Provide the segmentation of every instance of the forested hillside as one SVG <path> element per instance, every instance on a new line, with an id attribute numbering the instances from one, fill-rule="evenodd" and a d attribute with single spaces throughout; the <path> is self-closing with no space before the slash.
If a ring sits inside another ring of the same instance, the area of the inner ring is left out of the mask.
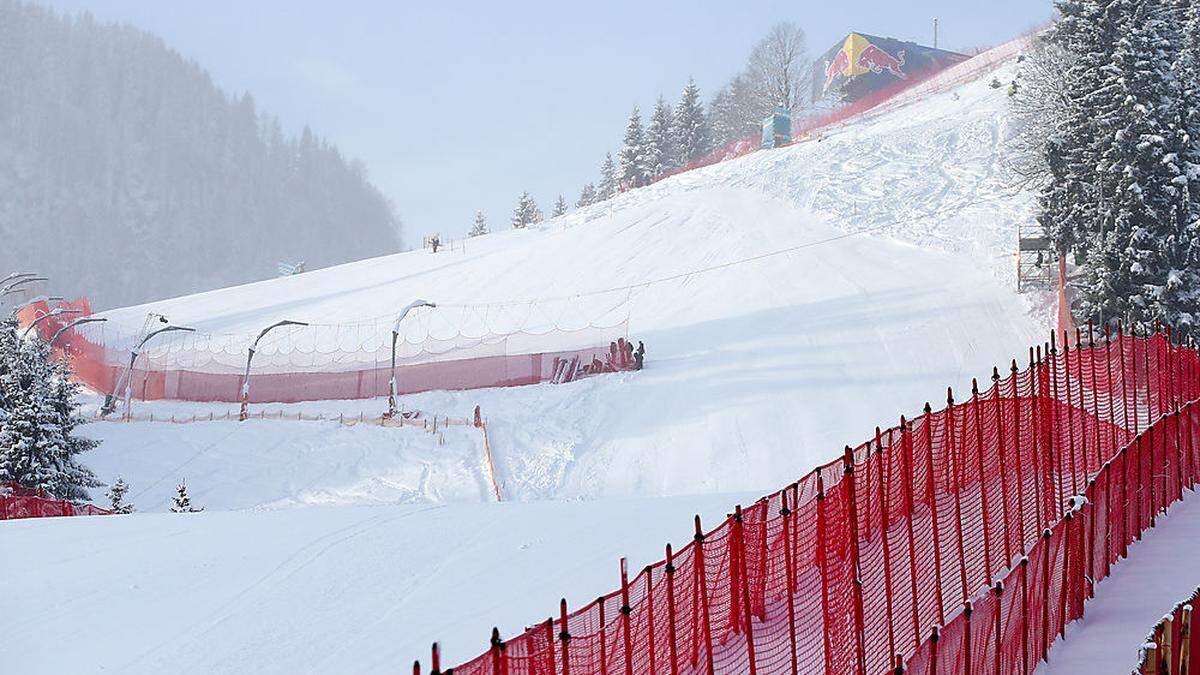
<path id="1" fill-rule="evenodd" d="M 100 24 L 89 16 L 67 17 L 16 0 L 0 0 L 0 274 L 30 270 L 51 277 L 55 293 L 89 295 L 98 307 L 125 305 L 274 276 L 278 261 L 304 261 L 308 269 L 393 252 L 399 249 L 399 222 L 384 196 L 366 180 L 364 168 L 306 129 L 298 139 L 283 135 L 278 119 L 258 112 L 250 95 L 231 96 L 216 88 L 207 73 L 151 35 L 128 26 Z"/>

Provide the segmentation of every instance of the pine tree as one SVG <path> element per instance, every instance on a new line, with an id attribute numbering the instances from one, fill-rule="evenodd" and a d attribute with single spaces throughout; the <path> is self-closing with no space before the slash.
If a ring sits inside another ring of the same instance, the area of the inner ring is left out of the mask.
<path id="1" fill-rule="evenodd" d="M 512 227 L 515 229 L 525 229 L 528 225 L 541 222 L 543 219 L 543 214 L 532 197 L 528 192 L 523 192 L 514 211 L 512 219 Z"/>
<path id="2" fill-rule="evenodd" d="M 1194 147 L 1184 129 L 1179 87 L 1166 46 L 1183 46 L 1165 0 L 1058 0 L 1061 17 L 1051 37 L 1070 53 L 1063 119 L 1046 152 L 1052 178 L 1042 195 L 1039 219 L 1061 252 L 1071 252 L 1083 265 L 1086 282 L 1081 304 L 1084 315 L 1108 320 L 1119 318 L 1147 327 L 1160 320 L 1187 330 L 1194 321 L 1198 279 L 1194 253 L 1195 202 L 1184 158 Z"/>
<path id="3" fill-rule="evenodd" d="M 679 165 L 684 166 L 708 153 L 708 127 L 699 90 L 693 79 L 689 78 L 674 113 L 676 145 Z"/>
<path id="4" fill-rule="evenodd" d="M 99 445 L 98 441 L 77 435 L 75 431 L 87 421 L 79 411 L 79 385 L 74 381 L 67 361 L 51 361 L 52 366 L 49 392 L 50 402 L 56 422 L 55 444 L 58 454 L 56 465 L 57 473 L 52 483 L 51 493 L 69 501 L 87 501 L 91 498 L 85 488 L 103 485 L 86 466 L 80 463 L 78 459 L 81 454 L 92 450 Z M 36 342 L 37 347 L 50 359 L 50 348 L 42 342 Z"/>
<path id="5" fill-rule="evenodd" d="M 639 106 L 634 106 L 626 126 L 622 149 L 619 154 L 621 184 L 627 189 L 644 185 L 647 178 L 645 138 L 640 113 Z"/>
<path id="6" fill-rule="evenodd" d="M 563 195 L 560 194 L 553 208 L 552 217 L 558 217 L 564 215 L 568 209 L 568 205 Z"/>
<path id="7" fill-rule="evenodd" d="M 646 150 L 645 163 L 649 178 L 655 178 L 678 166 L 674 134 L 674 117 L 671 109 L 664 99 L 660 96 L 656 104 L 649 127 L 646 131 Z"/>
<path id="8" fill-rule="evenodd" d="M 601 176 L 596 190 L 598 202 L 612 198 L 617 192 L 618 187 L 617 183 L 615 163 L 610 153 L 606 153 L 605 158 L 601 166 Z"/>
<path id="9" fill-rule="evenodd" d="M 17 333 L 15 323 L 11 320 L 0 323 L 0 483 L 13 481 L 26 487 L 43 490 L 55 498 L 75 502 L 89 500 L 87 488 L 101 485 L 89 469 L 80 463 L 78 455 L 95 447 L 98 442 L 76 436 L 73 431 L 83 422 L 76 403 L 77 387 L 71 380 L 68 366 L 53 360 L 49 347 L 39 340 L 24 340 Z"/>
<path id="10" fill-rule="evenodd" d="M 176 495 L 173 498 L 173 502 L 170 511 L 174 513 L 193 513 L 203 511 L 203 507 L 197 508 L 192 506 L 187 490 L 186 482 L 181 482 L 177 487 Z"/>
<path id="11" fill-rule="evenodd" d="M 585 207 L 597 202 L 598 198 L 595 187 L 592 183 L 588 183 L 583 186 L 575 207 L 580 208 Z"/>
<path id="12" fill-rule="evenodd" d="M 1114 36 L 1110 26 L 1104 20 L 1105 6 L 1113 0 L 1057 0 L 1060 17 L 1049 32 L 1048 39 L 1068 54 L 1061 76 L 1066 83 L 1056 131 L 1051 134 L 1045 149 L 1050 178 L 1039 198 L 1040 208 L 1038 220 L 1060 254 L 1075 252 L 1080 259 L 1087 254 L 1086 247 L 1092 241 L 1086 234 L 1097 219 L 1098 200 L 1093 175 L 1095 169 L 1097 136 L 1096 121 L 1089 111 L 1090 100 L 1103 86 L 1100 74 L 1108 62 Z"/>
<path id="13" fill-rule="evenodd" d="M 1187 186 L 1190 213 L 1182 235 L 1180 248 L 1181 268 L 1187 272 L 1180 275 L 1184 287 L 1200 288 L 1200 282 L 1195 280 L 1200 274 L 1200 70 L 1200 4 L 1194 0 L 1176 0 L 1171 24 L 1177 26 L 1179 48 L 1176 53 L 1176 61 L 1172 67 L 1176 80 L 1176 99 L 1183 144 L 1180 160 Z M 1189 316 L 1178 318 L 1170 324 L 1183 328 L 1185 323 L 1194 332 L 1200 319 L 1198 310 L 1192 309 Z M 1186 301 L 1191 307 L 1200 306 L 1200 299 L 1194 294 Z"/>
<path id="14" fill-rule="evenodd" d="M 110 510 L 116 514 L 127 514 L 131 513 L 135 510 L 133 505 L 124 501 L 128 492 L 128 486 L 120 476 L 115 483 L 108 489 L 107 496 L 110 502 Z"/>
<path id="15" fill-rule="evenodd" d="M 474 219 L 473 227 L 468 231 L 468 237 L 475 237 L 487 234 L 488 232 L 486 217 L 482 210 L 477 210 Z"/>
<path id="16" fill-rule="evenodd" d="M 743 73 L 737 75 L 724 87 L 719 90 L 710 103 L 708 119 L 708 148 L 719 148 L 731 142 L 744 139 L 754 134 L 758 130 L 763 119 L 771 112 L 772 108 L 763 106 L 760 92 L 748 75 Z"/>

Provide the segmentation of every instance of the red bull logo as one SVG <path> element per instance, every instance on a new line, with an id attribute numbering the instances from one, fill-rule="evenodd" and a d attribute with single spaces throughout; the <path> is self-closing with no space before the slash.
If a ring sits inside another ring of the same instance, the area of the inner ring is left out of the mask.
<path id="1" fill-rule="evenodd" d="M 906 79 L 907 75 L 902 71 L 905 61 L 905 50 L 899 50 L 895 58 L 873 44 L 868 44 L 861 52 L 856 63 L 858 68 L 878 74 L 886 70 L 899 79 Z"/>
<path id="2" fill-rule="evenodd" d="M 850 33 L 832 60 L 826 63 L 825 74 L 825 81 L 822 91 L 827 91 L 837 77 L 853 78 L 868 73 L 880 74 L 886 71 L 900 79 L 908 79 L 903 69 L 905 62 L 905 50 L 899 50 L 895 56 L 874 44 L 862 34 Z"/>
<path id="3" fill-rule="evenodd" d="M 833 61 L 828 64 L 825 72 L 826 78 L 823 90 L 827 90 L 835 77 L 840 74 L 844 74 L 850 70 L 851 61 L 846 49 L 844 48 L 837 53 Z"/>

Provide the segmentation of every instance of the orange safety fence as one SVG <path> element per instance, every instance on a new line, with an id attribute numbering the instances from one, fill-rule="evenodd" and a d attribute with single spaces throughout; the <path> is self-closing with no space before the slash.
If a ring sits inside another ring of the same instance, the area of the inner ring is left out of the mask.
<path id="1" fill-rule="evenodd" d="M 627 318 L 613 307 L 604 307 L 611 322 L 600 326 L 586 323 L 564 329 L 554 323 L 555 317 L 539 318 L 539 332 L 523 332 L 519 327 L 529 314 L 507 321 L 502 332 L 489 332 L 494 326 L 475 316 L 467 316 L 477 333 L 432 337 L 427 332 L 419 333 L 409 342 L 402 340 L 396 368 L 396 393 L 517 386 L 548 382 L 561 383 L 600 373 L 634 370 L 633 346 L 626 340 Z M 127 388 L 132 398 L 143 400 L 170 399 L 203 402 L 240 402 L 245 379 L 244 368 L 251 336 L 185 332 L 143 348 L 129 376 L 130 355 L 141 336 L 94 323 L 64 332 L 53 344 L 59 352 L 70 356 L 74 378 L 97 392 L 123 397 Z M 372 320 L 342 325 L 317 325 L 280 330 L 258 347 L 251 373 L 249 403 L 360 399 L 388 396 L 392 370 L 388 351 L 392 321 Z M 79 314 L 52 317 L 36 325 L 37 334 L 48 341 L 70 320 L 90 313 L 86 299 L 59 306 L 81 310 Z M 44 302 L 32 305 L 19 316 L 23 326 L 49 311 Z M 437 316 L 445 316 L 453 310 L 439 308 Z M 465 316 L 475 311 L 469 308 L 460 310 Z"/>
<path id="2" fill-rule="evenodd" d="M 100 508 L 90 504 L 80 504 L 49 498 L 43 491 L 26 488 L 14 483 L 0 485 L 0 520 L 48 517 L 92 515 L 111 515 L 111 511 Z"/>
<path id="3" fill-rule="evenodd" d="M 1081 614 L 1084 599 L 1130 541 L 1197 478 L 1200 463 L 1200 369 L 1197 352 L 1172 340 L 1169 331 L 1146 337 L 1093 335 L 1090 326 L 1077 349 L 1061 343 L 1030 349 L 1027 367 L 993 371 L 991 387 L 956 396 L 948 391 L 947 405 L 901 421 L 785 488 L 733 513 L 712 531 L 695 519 L 692 541 L 630 576 L 622 570 L 620 588 L 572 612 L 563 600 L 555 615 L 506 640 L 493 631 L 490 649 L 452 671 L 456 674 L 729 673 L 925 673 L 1028 673 L 1066 623 Z M 435 644 L 433 672 L 442 672 Z"/>

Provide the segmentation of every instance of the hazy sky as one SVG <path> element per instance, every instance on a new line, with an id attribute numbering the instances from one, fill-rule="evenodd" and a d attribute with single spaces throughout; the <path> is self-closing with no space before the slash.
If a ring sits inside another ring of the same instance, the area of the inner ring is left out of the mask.
<path id="1" fill-rule="evenodd" d="M 564 2 L 313 2 L 306 0 L 46 0 L 51 6 L 68 11 L 90 10 L 99 20 L 127 22 L 154 33 L 209 71 L 218 85 L 230 92 L 250 91 L 261 109 L 279 115 L 286 131 L 297 132 L 306 124 L 367 165 L 371 180 L 393 201 L 406 226 L 406 245 L 419 245 L 422 234 L 438 231 L 445 237 L 461 237 L 470 226 L 475 209 L 484 209 L 492 229 L 505 227 L 521 190 L 529 190 L 547 213 L 560 191 L 572 205 L 583 182 L 595 181 L 605 150 L 617 150 L 629 111 L 636 102 L 646 112 L 660 93 L 674 101 L 689 75 L 694 75 L 706 98 L 740 69 L 752 45 L 777 21 L 790 20 L 807 30 L 811 57 L 820 54 L 850 30 L 932 43 L 932 16 L 940 18 L 940 47 L 958 50 L 999 43 L 1049 19 L 1051 0 L 924 0 L 657 2 L 618 0 L 580 4 Z"/>

